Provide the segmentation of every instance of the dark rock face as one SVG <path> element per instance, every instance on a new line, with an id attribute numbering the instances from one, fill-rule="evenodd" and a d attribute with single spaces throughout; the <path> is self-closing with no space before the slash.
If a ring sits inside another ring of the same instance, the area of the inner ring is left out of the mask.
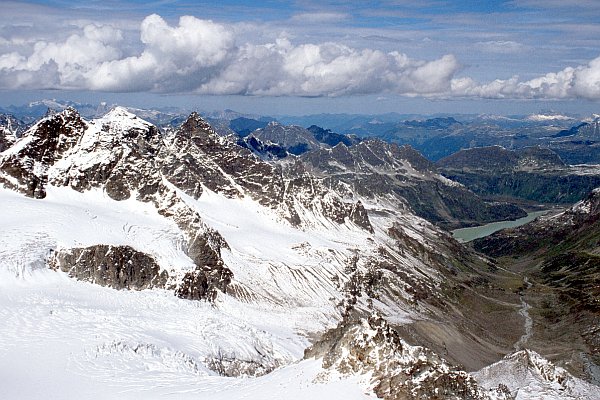
<path id="1" fill-rule="evenodd" d="M 499 146 L 488 147 L 463 150 L 438 161 L 437 165 L 444 176 L 461 183 L 477 194 L 488 196 L 511 196 L 544 203 L 573 203 L 583 198 L 591 190 L 600 185 L 600 175 L 584 171 L 581 167 L 573 167 L 566 165 L 556 153 L 549 149 L 534 147 L 529 147 L 514 151 L 505 149 Z"/>
<path id="2" fill-rule="evenodd" d="M 269 143 L 264 143 L 255 137 L 251 136 L 246 138 L 241 138 L 236 141 L 236 144 L 251 151 L 260 158 L 266 160 L 277 160 L 285 158 L 289 155 L 285 148 L 277 144 Z"/>
<path id="3" fill-rule="evenodd" d="M 487 222 L 524 216 L 525 212 L 517 207 L 502 203 L 494 204 L 487 203 L 462 186 L 447 180 L 437 174 L 435 166 L 410 146 L 399 146 L 395 144 L 389 144 L 380 140 L 366 140 L 349 148 L 341 143 L 331 149 L 322 149 L 304 154 L 301 159 L 312 167 L 313 171 L 324 177 L 326 184 L 335 187 L 346 187 L 348 197 L 356 194 L 368 199 L 380 199 L 386 202 L 391 202 L 396 209 L 409 207 L 418 215 L 436 224 L 449 228 L 472 224 Z"/>
<path id="4" fill-rule="evenodd" d="M 225 294 L 233 276 L 231 271 L 220 263 L 219 265 L 210 267 L 199 268 L 195 271 L 186 273 L 175 292 L 178 297 L 190 300 L 197 300 L 206 299 L 210 301 L 214 301 L 219 291 Z"/>
<path id="5" fill-rule="evenodd" d="M 233 275 L 229 269 L 225 267 L 220 259 L 211 260 L 212 264 L 205 264 L 194 271 L 185 273 L 179 284 L 173 282 L 166 270 L 162 270 L 153 257 L 127 246 L 96 245 L 91 247 L 62 250 L 54 253 L 48 263 L 50 268 L 67 272 L 72 278 L 118 289 L 124 289 L 139 290 L 153 288 L 175 288 L 175 296 L 190 300 L 205 300 L 214 301 L 219 292 L 225 293 Z"/>
<path id="6" fill-rule="evenodd" d="M 77 248 L 56 252 L 49 261 L 50 267 L 66 272 L 72 277 L 100 285 L 120 289 L 130 289 L 139 290 L 151 288 L 163 288 L 167 285 L 168 274 L 165 270 L 161 271 L 159 266 L 153 258 L 128 246 L 97 245 L 84 248 Z"/>
<path id="7" fill-rule="evenodd" d="M 25 129 L 26 124 L 13 116 L 9 114 L 0 114 L 0 153 L 11 147 L 18 138 L 20 138 Z"/>
<path id="8" fill-rule="evenodd" d="M 12 133 L 3 127 L 0 127 L 0 152 L 4 151 L 13 145 L 16 139 L 12 134 Z"/>
<path id="9" fill-rule="evenodd" d="M 23 146 L 19 146 L 15 151 L 8 151 L 0 157 L 0 182 L 7 187 L 35 198 L 42 198 L 46 196 L 45 186 L 48 181 L 48 168 L 54 164 L 60 157 L 73 147 L 84 131 L 87 125 L 74 109 L 69 108 L 62 112 L 44 119 L 27 131 L 19 143 L 27 143 Z"/>
<path id="10" fill-rule="evenodd" d="M 377 316 L 372 316 L 367 319 L 362 319 L 355 321 L 343 321 L 335 328 L 325 333 L 321 339 L 305 352 L 305 358 L 323 357 L 323 368 L 333 369 L 343 374 L 371 374 L 374 393 L 380 398 L 387 400 L 414 399 L 483 399 L 487 398 L 474 379 L 465 372 L 449 365 L 441 358 L 426 348 L 407 345 L 385 320 Z"/>
<path id="11" fill-rule="evenodd" d="M 13 116 L 9 114 L 0 114 L 0 152 L 4 151 L 13 145 L 16 140 L 20 137 L 23 132 L 25 128 L 25 123 L 17 119 Z"/>
<path id="12" fill-rule="evenodd" d="M 315 139 L 320 142 L 328 145 L 333 147 L 340 143 L 342 143 L 347 146 L 351 146 L 360 142 L 361 141 L 358 137 L 352 136 L 344 135 L 333 132 L 329 129 L 324 129 L 320 127 L 315 125 L 311 125 L 307 130 L 312 133 Z"/>

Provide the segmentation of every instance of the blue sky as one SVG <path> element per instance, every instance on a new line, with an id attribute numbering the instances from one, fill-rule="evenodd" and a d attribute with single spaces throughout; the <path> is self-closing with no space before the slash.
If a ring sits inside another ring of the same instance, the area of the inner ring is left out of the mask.
<path id="1" fill-rule="evenodd" d="M 4 1 L 0 21 L 0 105 L 16 104 L 41 97 L 110 102 L 149 107 L 171 105 L 207 109 L 233 108 L 266 114 L 328 112 L 497 112 L 501 113 L 532 112 L 547 108 L 584 114 L 600 110 L 600 2 L 593 0 L 425 1 L 270 1 L 256 2 L 230 1 L 208 2 L 186 1 L 97 1 L 79 2 L 56 0 L 52 1 Z"/>

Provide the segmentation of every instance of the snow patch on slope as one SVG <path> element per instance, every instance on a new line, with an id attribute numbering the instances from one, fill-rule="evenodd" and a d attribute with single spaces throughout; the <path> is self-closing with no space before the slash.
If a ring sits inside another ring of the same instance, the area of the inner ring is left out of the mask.
<path id="1" fill-rule="evenodd" d="M 537 122 L 554 121 L 561 121 L 574 120 L 574 118 L 568 116 L 557 114 L 535 114 L 527 116 L 527 120 Z"/>
<path id="2" fill-rule="evenodd" d="M 161 217 L 152 205 L 134 200 L 134 196 L 126 201 L 117 201 L 110 199 L 101 189 L 94 189 L 81 194 L 69 188 L 60 188 L 49 186 L 45 200 L 33 199 L 6 189 L 0 189 L 0 207 L 2 214 L 0 241 L 0 270 L 9 271 L 17 275 L 28 275 L 33 269 L 45 268 L 45 262 L 50 252 L 58 248 L 84 247 L 98 244 L 127 245 L 153 256 L 163 269 L 187 270 L 195 268 L 193 263 L 183 250 L 186 242 L 183 234 L 173 222 Z"/>

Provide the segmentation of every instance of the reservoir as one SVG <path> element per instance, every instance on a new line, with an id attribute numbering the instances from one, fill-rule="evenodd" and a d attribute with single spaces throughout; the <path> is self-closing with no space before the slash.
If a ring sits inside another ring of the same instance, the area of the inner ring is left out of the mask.
<path id="1" fill-rule="evenodd" d="M 499 230 L 506 228 L 514 228 L 525 224 L 533 220 L 539 216 L 547 213 L 550 211 L 548 210 L 529 212 L 527 216 L 516 220 L 503 221 L 491 223 L 484 225 L 466 228 L 457 229 L 452 231 L 451 232 L 454 238 L 460 242 L 467 242 L 487 236 Z"/>

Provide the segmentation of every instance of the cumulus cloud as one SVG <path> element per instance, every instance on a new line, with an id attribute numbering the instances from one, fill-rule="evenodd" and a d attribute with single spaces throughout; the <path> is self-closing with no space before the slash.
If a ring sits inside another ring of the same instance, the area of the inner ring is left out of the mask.
<path id="1" fill-rule="evenodd" d="M 113 59 L 100 63 L 87 76 L 89 87 L 95 90 L 134 91 L 156 90 L 161 91 L 188 91 L 207 79 L 214 73 L 215 68 L 220 66 L 231 54 L 234 48 L 234 35 L 222 25 L 188 16 L 181 16 L 178 27 L 171 27 L 159 16 L 155 14 L 145 18 L 141 25 L 140 38 L 145 48 L 139 56 L 132 56 L 121 59 Z"/>
<path id="2" fill-rule="evenodd" d="M 194 89 L 213 75 L 215 69 L 231 54 L 234 47 L 234 36 L 225 26 L 188 16 L 181 17 L 178 27 L 170 27 L 159 15 L 150 15 L 143 20 L 140 29 L 140 39 L 143 49 L 140 55 L 124 56 L 120 50 L 123 46 L 123 36 L 120 30 L 108 26 L 86 25 L 81 33 L 72 35 L 62 42 L 37 41 L 28 55 L 12 52 L 0 55 L 0 85 L 6 88 L 44 88 L 85 89 L 115 91 L 182 91 Z"/>
<path id="3" fill-rule="evenodd" d="M 46 86 L 112 91 L 192 92 L 211 94 L 227 94 L 321 96 L 391 92 L 412 95 L 444 93 L 450 89 L 450 80 L 459 69 L 459 62 L 450 55 L 431 61 L 413 60 L 398 52 L 387 53 L 371 49 L 356 49 L 334 42 L 293 45 L 288 39 L 282 38 L 271 43 L 259 44 L 250 43 L 238 44 L 231 28 L 211 21 L 188 16 L 181 17 L 177 26 L 171 26 L 159 15 L 150 15 L 143 20 L 140 27 L 141 52 L 136 55 L 121 55 L 119 45 L 123 38 L 120 31 L 108 27 L 86 26 L 81 34 L 73 35 L 61 43 L 37 42 L 28 56 L 14 52 L 0 56 L 0 73 L 4 87 L 34 87 L 44 81 Z"/>
<path id="4" fill-rule="evenodd" d="M 568 67 L 558 72 L 554 72 L 526 81 L 519 81 L 517 76 L 504 80 L 497 80 L 483 84 L 479 84 L 469 78 L 453 79 L 451 94 L 458 96 L 492 98 L 543 99 L 556 99 L 579 98 L 594 100 L 600 100 L 600 56 L 587 64 L 575 67 Z"/>
<path id="5" fill-rule="evenodd" d="M 263 45 L 248 44 L 240 48 L 234 59 L 215 77 L 199 88 L 199 93 L 230 94 L 316 96 L 333 96 L 390 92 L 411 95 L 422 95 L 443 93 L 450 89 L 450 79 L 460 68 L 458 61 L 451 55 L 429 62 L 413 60 L 398 52 L 386 53 L 378 50 L 366 49 L 360 50 L 336 43 L 292 45 L 287 39 L 279 39 L 274 43 Z"/>
<path id="6" fill-rule="evenodd" d="M 509 98 L 576 98 L 600 99 L 600 57 L 585 65 L 572 67 L 523 82 L 518 77 L 482 83 L 458 75 L 463 68 L 455 56 L 447 55 L 431 60 L 417 60 L 397 51 L 386 52 L 376 49 L 352 47 L 336 42 L 294 44 L 284 36 L 266 43 L 249 42 L 231 26 L 183 15 L 174 27 L 156 14 L 145 17 L 140 26 L 137 45 L 131 43 L 119 29 L 106 25 L 89 24 L 67 38 L 53 41 L 36 41 L 26 51 L 21 48 L 0 54 L 0 88 L 34 88 L 81 89 L 126 92 L 144 92 L 259 95 L 264 96 L 337 96 L 359 94 L 398 94 L 407 96 Z M 489 51 L 520 51 L 523 46 L 515 42 L 480 42 Z M 335 14 L 323 16 L 327 18 L 339 17 Z"/>
<path id="7" fill-rule="evenodd" d="M 93 70 L 101 61 L 120 57 L 120 51 L 117 44 L 123 39 L 120 31 L 108 26 L 100 26 L 91 24 L 84 27 L 81 33 L 69 36 L 65 41 L 56 43 L 41 41 L 37 41 L 33 46 L 32 52 L 28 56 L 15 52 L 7 53 L 0 56 L 0 85 L 9 88 L 18 88 L 22 87 L 31 88 L 47 87 L 76 88 L 86 86 L 85 74 Z"/>

